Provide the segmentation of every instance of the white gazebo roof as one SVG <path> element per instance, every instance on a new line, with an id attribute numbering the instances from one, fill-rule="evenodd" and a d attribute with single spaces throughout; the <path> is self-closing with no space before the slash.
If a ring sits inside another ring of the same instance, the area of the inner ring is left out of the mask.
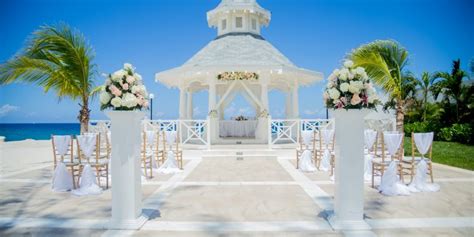
<path id="1" fill-rule="evenodd" d="M 297 79 L 299 85 L 309 85 L 324 78 L 321 73 L 299 68 L 295 65 L 277 49 L 264 39 L 256 35 L 248 34 L 237 34 L 235 35 L 227 35 L 212 41 L 185 63 L 182 66 L 165 71 L 156 74 L 156 80 L 170 87 L 178 87 L 183 83 L 195 81 L 205 82 L 208 77 L 215 77 L 222 72 L 231 71 L 244 71 L 255 72 L 262 76 L 270 77 L 270 86 L 277 87 L 278 81 L 289 79 Z"/>

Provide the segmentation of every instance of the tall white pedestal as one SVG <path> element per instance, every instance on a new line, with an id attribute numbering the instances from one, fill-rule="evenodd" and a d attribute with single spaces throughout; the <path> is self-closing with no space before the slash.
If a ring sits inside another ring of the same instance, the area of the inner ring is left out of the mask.
<path id="1" fill-rule="evenodd" d="M 370 229 L 370 226 L 363 220 L 364 210 L 364 117 L 371 111 L 367 109 L 359 110 L 346 110 L 340 109 L 334 111 L 336 144 L 335 149 L 336 153 L 335 170 L 335 186 L 334 209 L 334 214 L 328 219 L 334 229 L 345 229 L 349 230 L 366 229 Z"/>
<path id="2" fill-rule="evenodd" d="M 146 113 L 138 111 L 111 111 L 107 113 L 111 121 L 111 139 L 112 149 L 111 164 L 112 192 L 112 217 L 108 227 L 111 229 L 138 229 L 146 222 L 147 218 L 142 215 L 141 165 L 140 160 L 141 128 L 141 121 Z"/>

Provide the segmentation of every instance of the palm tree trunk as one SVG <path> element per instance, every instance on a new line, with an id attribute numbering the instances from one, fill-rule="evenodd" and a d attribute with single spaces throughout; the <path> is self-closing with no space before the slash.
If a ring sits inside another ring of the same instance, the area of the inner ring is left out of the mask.
<path id="1" fill-rule="evenodd" d="M 397 131 L 402 132 L 404 132 L 404 101 L 402 100 L 397 100 L 396 109 L 396 127 Z"/>
<path id="2" fill-rule="evenodd" d="M 88 107 L 88 99 L 84 99 L 82 104 L 80 104 L 81 108 L 80 112 L 79 113 L 78 119 L 80 122 L 80 130 L 81 134 L 88 132 L 88 127 L 89 121 L 90 111 Z"/>

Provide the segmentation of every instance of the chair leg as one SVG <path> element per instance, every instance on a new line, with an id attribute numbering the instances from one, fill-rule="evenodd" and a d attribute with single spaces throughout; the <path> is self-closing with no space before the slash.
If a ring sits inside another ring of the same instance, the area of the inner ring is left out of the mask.
<path id="1" fill-rule="evenodd" d="M 101 187 L 100 174 L 100 170 L 99 166 L 94 167 L 96 168 L 96 171 L 98 183 L 99 187 Z"/>
<path id="2" fill-rule="evenodd" d="M 150 178 L 153 178 L 153 156 L 150 156 L 150 163 L 149 161 L 150 169 Z"/>
<path id="3" fill-rule="evenodd" d="M 375 166 L 376 165 L 372 164 L 372 175 L 371 179 L 372 183 L 372 188 L 374 188 L 374 182 L 375 170 Z"/>
<path id="4" fill-rule="evenodd" d="M 75 174 L 74 166 L 71 166 L 72 179 L 73 185 L 73 189 L 76 189 Z"/>
<path id="5" fill-rule="evenodd" d="M 432 164 L 430 161 L 429 166 L 429 170 L 430 174 L 431 182 L 434 183 L 433 172 Z"/>

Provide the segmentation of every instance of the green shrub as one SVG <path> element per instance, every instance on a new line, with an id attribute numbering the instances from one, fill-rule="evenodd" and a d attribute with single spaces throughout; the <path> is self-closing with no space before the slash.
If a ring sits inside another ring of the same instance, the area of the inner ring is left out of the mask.
<path id="1" fill-rule="evenodd" d="M 439 133 L 439 137 L 441 140 L 458 142 L 466 144 L 471 144 L 474 142 L 473 135 L 473 129 L 471 125 L 469 124 L 454 124 L 450 127 L 442 128 Z"/>
<path id="2" fill-rule="evenodd" d="M 404 130 L 405 134 L 409 135 L 410 134 L 413 132 L 417 133 L 422 132 L 435 132 L 435 134 L 439 132 L 440 128 L 439 122 L 437 121 L 429 121 L 431 122 L 425 121 L 427 122 L 420 122 L 408 123 L 404 125 Z"/>

